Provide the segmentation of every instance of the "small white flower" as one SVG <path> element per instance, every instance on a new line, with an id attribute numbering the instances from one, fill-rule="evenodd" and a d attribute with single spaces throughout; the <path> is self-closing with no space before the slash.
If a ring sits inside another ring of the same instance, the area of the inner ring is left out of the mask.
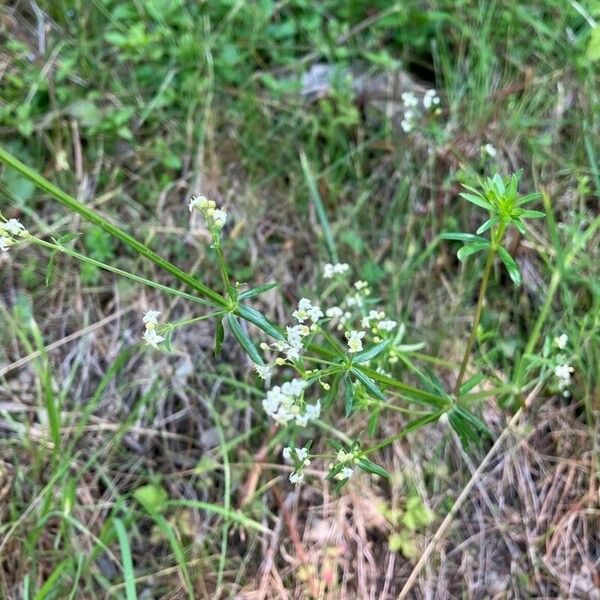
<path id="1" fill-rule="evenodd" d="M 310 422 L 311 421 L 319 418 L 321 411 L 321 404 L 319 399 L 314 405 L 306 405 L 305 414 Z"/>
<path id="2" fill-rule="evenodd" d="M 292 472 L 289 477 L 289 481 L 293 484 L 297 485 L 302 483 L 304 480 L 304 473 L 300 472 Z"/>
<path id="3" fill-rule="evenodd" d="M 7 252 L 9 247 L 13 245 L 14 243 L 12 239 L 8 237 L 2 236 L 0 236 L 0 251 L 5 252 Z"/>
<path id="4" fill-rule="evenodd" d="M 227 218 L 227 213 L 221 209 L 217 209 L 211 214 L 214 222 L 214 226 L 219 229 L 222 229 L 226 222 Z"/>
<path id="5" fill-rule="evenodd" d="M 158 324 L 158 318 L 162 313 L 159 311 L 153 310 L 149 310 L 144 314 L 143 318 L 143 322 L 148 329 Z"/>
<path id="6" fill-rule="evenodd" d="M 354 470 L 350 467 L 343 467 L 340 472 L 335 475 L 335 478 L 339 480 L 346 480 L 350 478 L 353 474 Z"/>
<path id="7" fill-rule="evenodd" d="M 291 457 L 292 449 L 291 447 L 284 447 L 282 453 L 284 460 L 285 460 L 291 463 L 292 462 L 293 462 Z"/>
<path id="8" fill-rule="evenodd" d="M 575 370 L 567 364 L 564 365 L 559 365 L 555 367 L 555 373 L 556 377 L 564 381 L 569 381 L 570 383 L 571 378 L 571 374 Z"/>
<path id="9" fill-rule="evenodd" d="M 345 333 L 349 350 L 348 349 L 349 353 L 354 353 L 362 351 L 363 347 L 362 340 L 365 336 L 365 331 L 360 331 L 353 330 Z"/>
<path id="10" fill-rule="evenodd" d="M 436 89 L 427 90 L 423 98 L 423 104 L 424 108 L 428 110 L 435 106 L 439 105 L 441 99 L 437 95 Z"/>
<path id="11" fill-rule="evenodd" d="M 406 108 L 412 108 L 418 106 L 418 100 L 416 96 L 413 92 L 405 92 L 401 94 L 401 98 L 403 103 Z"/>
<path id="12" fill-rule="evenodd" d="M 569 337 L 565 334 L 563 334 L 559 336 L 554 338 L 554 342 L 557 347 L 561 350 L 565 349 L 568 343 Z"/>
<path id="13" fill-rule="evenodd" d="M 145 343 L 157 349 L 160 342 L 164 341 L 164 337 L 158 334 L 154 328 L 150 328 L 145 331 L 143 338 Z"/>
<path id="14" fill-rule="evenodd" d="M 210 207 L 210 201 L 204 196 L 199 195 L 191 198 L 189 202 L 188 206 L 190 213 L 195 208 L 202 210 Z"/>
<path id="15" fill-rule="evenodd" d="M 492 158 L 496 157 L 497 153 L 497 151 L 495 147 L 490 143 L 486 143 L 482 148 L 483 153 L 484 153 L 491 157 Z"/>
<path id="16" fill-rule="evenodd" d="M 298 461 L 299 461 L 304 464 L 310 464 L 310 461 L 308 461 L 308 449 L 305 447 L 301 448 L 296 448 L 296 454 Z"/>
<path id="17" fill-rule="evenodd" d="M 0 229 L 2 229 L 6 232 L 15 237 L 25 234 L 27 230 L 25 228 L 18 219 L 11 219 L 6 222 L 1 224 L 0 225 Z"/>
<path id="18" fill-rule="evenodd" d="M 272 369 L 271 365 L 264 365 L 254 364 L 254 368 L 256 371 L 258 375 L 262 380 L 266 380 L 271 375 Z"/>
<path id="19" fill-rule="evenodd" d="M 383 331 L 391 332 L 397 325 L 397 322 L 393 320 L 384 320 L 379 322 L 379 328 Z"/>
<path id="20" fill-rule="evenodd" d="M 354 286 L 357 290 L 361 290 L 364 289 L 368 287 L 368 283 L 365 281 L 361 280 L 354 282 Z"/>
<path id="21" fill-rule="evenodd" d="M 325 313 L 326 316 L 333 319 L 342 317 L 343 313 L 343 310 L 339 307 L 335 306 L 327 309 Z"/>
<path id="22" fill-rule="evenodd" d="M 347 263 L 337 263 L 335 264 L 327 263 L 324 265 L 323 276 L 326 279 L 330 279 L 337 275 L 341 275 L 347 272 L 350 268 Z"/>

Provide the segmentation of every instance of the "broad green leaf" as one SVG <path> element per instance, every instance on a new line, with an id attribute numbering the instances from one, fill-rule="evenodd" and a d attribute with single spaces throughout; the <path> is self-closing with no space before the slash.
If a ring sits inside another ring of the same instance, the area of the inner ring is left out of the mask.
<path id="1" fill-rule="evenodd" d="M 264 365 L 263 359 L 259 353 L 248 335 L 238 322 L 235 316 L 229 313 L 227 316 L 227 322 L 231 331 L 238 342 L 254 363 L 260 365 Z"/>
<path id="2" fill-rule="evenodd" d="M 515 261 L 509 253 L 503 246 L 498 248 L 498 252 L 502 260 L 508 271 L 510 277 L 515 284 L 515 285 L 520 286 L 522 281 L 520 269 Z"/>
<path id="3" fill-rule="evenodd" d="M 168 497 L 166 490 L 161 486 L 157 484 L 149 484 L 139 487 L 134 491 L 133 496 L 137 502 L 139 502 L 149 514 L 161 512 L 165 508 Z"/>
<path id="4" fill-rule="evenodd" d="M 383 401 L 386 401 L 386 397 L 383 393 L 377 386 L 375 382 L 365 373 L 359 368 L 352 368 L 351 373 L 363 384 L 367 391 L 375 397 Z"/>
<path id="5" fill-rule="evenodd" d="M 373 462 L 367 458 L 363 457 L 357 459 L 357 463 L 360 468 L 365 471 L 385 478 L 390 479 L 389 473 L 382 467 Z"/>
<path id="6" fill-rule="evenodd" d="M 482 208 L 489 210 L 493 210 L 493 206 L 483 198 L 477 195 L 463 192 L 461 191 L 460 196 L 470 202 Z"/>
<path id="7" fill-rule="evenodd" d="M 383 341 L 372 347 L 368 349 L 358 353 L 353 357 L 352 362 L 357 364 L 361 363 L 366 362 L 374 358 L 380 354 L 389 347 L 393 340 L 391 338 Z"/>
<path id="8" fill-rule="evenodd" d="M 254 324 L 267 334 L 276 339 L 281 341 L 285 340 L 285 337 L 281 330 L 261 313 L 254 308 L 244 305 L 239 305 L 236 312 L 239 316 Z"/>
<path id="9" fill-rule="evenodd" d="M 474 254 L 489 247 L 489 242 L 485 241 L 476 241 L 467 244 L 458 250 L 457 254 L 457 258 L 462 262 L 469 256 Z"/>

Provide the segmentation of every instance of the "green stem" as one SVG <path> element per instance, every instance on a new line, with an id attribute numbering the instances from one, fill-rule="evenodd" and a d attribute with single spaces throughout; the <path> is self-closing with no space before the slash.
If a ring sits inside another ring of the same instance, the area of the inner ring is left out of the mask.
<path id="1" fill-rule="evenodd" d="M 491 237 L 492 239 L 485 266 L 479 290 L 479 294 L 472 326 L 463 357 L 454 390 L 454 395 L 458 397 L 475 339 L 482 314 L 486 291 L 495 256 L 505 230 L 505 225 L 501 224 L 496 231 Z"/>
<path id="2" fill-rule="evenodd" d="M 115 237 L 137 252 L 193 289 L 210 299 L 214 305 L 224 308 L 229 304 L 225 298 L 202 283 L 192 276 L 177 267 L 157 254 L 152 250 L 74 198 L 63 191 L 32 169 L 24 164 L 0 146 L 0 160 L 15 169 L 24 177 L 32 182 L 39 188 L 46 192 L 71 210 L 77 213 L 87 220 Z"/>

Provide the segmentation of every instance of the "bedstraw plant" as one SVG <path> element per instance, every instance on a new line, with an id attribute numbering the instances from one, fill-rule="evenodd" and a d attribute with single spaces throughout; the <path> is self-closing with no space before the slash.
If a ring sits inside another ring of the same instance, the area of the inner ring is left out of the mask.
<path id="1" fill-rule="evenodd" d="M 430 368 L 415 365 L 410 355 L 423 345 L 405 340 L 406 328 L 381 310 L 368 282 L 353 279 L 350 265 L 336 261 L 322 266 L 320 288 L 309 297 L 300 298 L 286 323 L 276 323 L 252 306 L 253 299 L 278 285 L 274 283 L 254 288 L 230 279 L 227 261 L 227 213 L 210 199 L 198 195 L 189 200 L 188 211 L 200 213 L 210 237 L 221 280 L 221 290 L 213 289 L 168 261 L 95 211 L 86 207 L 0 147 L 0 159 L 58 201 L 166 271 L 187 287 L 188 292 L 158 283 L 77 252 L 72 247 L 73 235 L 47 240 L 30 234 L 20 220 L 0 219 L 0 251 L 12 252 L 22 244 L 37 244 L 52 253 L 64 253 L 85 263 L 196 303 L 205 310 L 195 318 L 172 323 L 161 321 L 161 313 L 152 309 L 140 316 L 140 336 L 151 351 L 170 351 L 174 332 L 204 319 L 215 320 L 214 353 L 218 356 L 227 333 L 234 337 L 247 356 L 266 388 L 258 419 L 271 420 L 284 430 L 283 460 L 292 466 L 290 481 L 299 485 L 305 478 L 305 468 L 314 461 L 326 461 L 328 476 L 339 488 L 359 469 L 383 477 L 390 476 L 376 461 L 375 453 L 415 430 L 442 419 L 453 427 L 465 447 L 490 435 L 486 425 L 470 408 L 472 390 L 484 380 L 483 373 L 467 373 L 485 303 L 486 288 L 497 258 L 503 264 L 515 285 L 521 285 L 520 269 L 504 243 L 511 226 L 526 235 L 525 220 L 543 217 L 544 213 L 528 208 L 539 194 L 519 195 L 520 172 L 504 178 L 498 175 L 480 182 L 479 188 L 467 187 L 460 196 L 489 214 L 475 233 L 444 233 L 442 239 L 464 243 L 457 253 L 460 261 L 483 251 L 486 255 L 474 314 L 461 363 L 452 386 L 448 387 Z M 347 419 L 359 412 L 368 414 L 368 426 L 363 435 L 353 440 L 338 430 L 340 423 L 323 423 L 335 404 L 341 402 Z M 377 441 L 375 437 L 380 416 L 390 410 L 410 413 L 414 418 L 393 436 Z M 337 435 L 329 441 L 330 453 L 315 454 L 315 423 L 324 431 L 336 431 Z M 401 367 L 408 367 L 422 384 L 418 388 L 400 380 Z M 53 429 L 60 427 L 60 415 L 54 414 Z M 55 445 L 61 442 L 56 435 L 50 437 Z M 517 399 L 520 389 L 512 390 Z"/>

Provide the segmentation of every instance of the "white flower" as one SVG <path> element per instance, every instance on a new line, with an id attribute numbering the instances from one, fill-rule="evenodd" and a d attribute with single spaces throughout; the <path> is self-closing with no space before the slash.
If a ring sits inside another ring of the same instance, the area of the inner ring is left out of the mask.
<path id="1" fill-rule="evenodd" d="M 362 340 L 365 336 L 365 331 L 359 331 L 354 330 L 345 333 L 349 350 L 349 353 L 354 353 L 359 352 L 363 349 Z"/>
<path id="2" fill-rule="evenodd" d="M 406 108 L 410 108 L 415 107 L 418 105 L 418 100 L 416 96 L 413 92 L 405 92 L 401 94 L 401 98 L 403 103 Z"/>
<path id="3" fill-rule="evenodd" d="M 335 475 L 335 478 L 339 480 L 345 480 L 349 479 L 352 475 L 354 470 L 350 467 L 343 467 L 340 472 Z"/>
<path id="4" fill-rule="evenodd" d="M 311 301 L 307 298 L 303 298 L 299 301 L 298 308 L 291 314 L 300 323 L 304 323 L 305 320 L 310 319 L 311 323 L 315 323 L 325 315 L 318 305 L 313 305 Z"/>
<path id="5" fill-rule="evenodd" d="M 482 148 L 482 152 L 493 158 L 497 155 L 497 151 L 495 147 L 490 143 L 486 143 Z"/>
<path id="6" fill-rule="evenodd" d="M 214 232 L 222 229 L 226 222 L 227 218 L 227 213 L 221 209 L 217 208 L 216 204 L 213 200 L 209 200 L 203 196 L 194 196 L 189 202 L 188 206 L 190 213 L 195 208 L 201 212 L 206 222 L 207 227 Z"/>
<path id="7" fill-rule="evenodd" d="M 278 423 L 284 425 L 294 420 L 301 426 L 306 425 L 302 421 L 304 420 L 300 413 L 301 409 L 298 401 L 303 392 L 306 383 L 298 378 L 291 381 L 286 382 L 281 386 L 275 386 L 267 392 L 265 399 L 261 403 L 266 413 Z M 299 418 L 301 423 L 298 423 Z"/>
<path id="8" fill-rule="evenodd" d="M 307 405 L 305 410 L 305 414 L 310 422 L 311 421 L 319 418 L 321 411 L 321 404 L 319 399 L 314 405 Z"/>
<path id="9" fill-rule="evenodd" d="M 364 289 L 368 287 L 368 283 L 365 281 L 359 280 L 354 283 L 354 287 L 358 290 L 360 290 Z"/>
<path id="10" fill-rule="evenodd" d="M 292 449 L 291 447 L 284 447 L 282 453 L 284 460 L 288 461 L 289 462 L 293 462 L 291 457 Z"/>
<path id="11" fill-rule="evenodd" d="M 8 237 L 2 236 L 0 236 L 0 251 L 5 252 L 7 252 L 9 247 L 13 245 L 14 243 L 12 239 Z"/>
<path id="12" fill-rule="evenodd" d="M 324 266 L 323 277 L 326 279 L 331 279 L 336 275 L 340 275 L 346 273 L 350 268 L 347 263 L 335 263 L 337 264 L 326 263 Z"/>
<path id="13" fill-rule="evenodd" d="M 334 318 L 333 319 L 342 317 L 343 313 L 343 310 L 339 307 L 336 306 L 328 308 L 325 312 L 325 315 L 330 318 Z"/>
<path id="14" fill-rule="evenodd" d="M 343 463 L 347 462 L 353 459 L 354 457 L 353 453 L 348 453 L 343 450 L 344 449 L 339 449 L 337 454 L 336 459 L 338 462 Z"/>
<path id="15" fill-rule="evenodd" d="M 304 464 L 307 462 L 308 458 L 308 449 L 305 447 L 301 448 L 296 448 L 296 455 L 299 461 L 303 463 Z"/>
<path id="16" fill-rule="evenodd" d="M 266 380 L 271 375 L 272 369 L 271 365 L 264 365 L 254 364 L 254 368 L 256 371 L 258 375 L 262 380 Z"/>
<path id="17" fill-rule="evenodd" d="M 289 477 L 289 481 L 294 484 L 299 484 L 303 482 L 304 478 L 304 473 L 300 472 L 292 472 Z"/>
<path id="18" fill-rule="evenodd" d="M 436 89 L 431 89 L 427 90 L 423 98 L 423 105 L 425 109 L 429 110 L 432 106 L 436 106 L 440 104 L 440 99 L 437 95 Z"/>
<path id="19" fill-rule="evenodd" d="M 568 343 L 569 337 L 565 334 L 563 334 L 559 336 L 554 338 L 554 342 L 557 347 L 561 350 L 565 349 Z"/>
<path id="20" fill-rule="evenodd" d="M 161 311 L 152 310 L 148 310 L 143 317 L 143 322 L 147 328 L 151 328 L 158 324 L 158 318 L 161 314 Z"/>
<path id="21" fill-rule="evenodd" d="M 24 235 L 27 231 L 18 219 L 11 219 L 6 222 L 1 224 L 0 225 L 0 229 L 4 230 L 7 233 L 15 237 L 22 235 Z"/>
<path id="22" fill-rule="evenodd" d="M 379 322 L 379 327 L 381 330 L 390 332 L 391 331 L 397 326 L 397 322 L 393 320 L 384 320 Z"/>
<path id="23" fill-rule="evenodd" d="M 214 222 L 214 226 L 219 229 L 222 229 L 226 222 L 227 218 L 227 213 L 221 209 L 217 209 L 212 213 L 212 217 Z"/>
<path id="24" fill-rule="evenodd" d="M 158 344 L 166 339 L 162 336 L 157 334 L 156 330 L 153 328 L 147 328 L 143 336 L 144 342 L 158 350 Z"/>
<path id="25" fill-rule="evenodd" d="M 563 365 L 559 365 L 555 367 L 555 374 L 559 379 L 563 379 L 568 380 L 571 378 L 571 373 L 575 370 L 567 364 Z"/>

